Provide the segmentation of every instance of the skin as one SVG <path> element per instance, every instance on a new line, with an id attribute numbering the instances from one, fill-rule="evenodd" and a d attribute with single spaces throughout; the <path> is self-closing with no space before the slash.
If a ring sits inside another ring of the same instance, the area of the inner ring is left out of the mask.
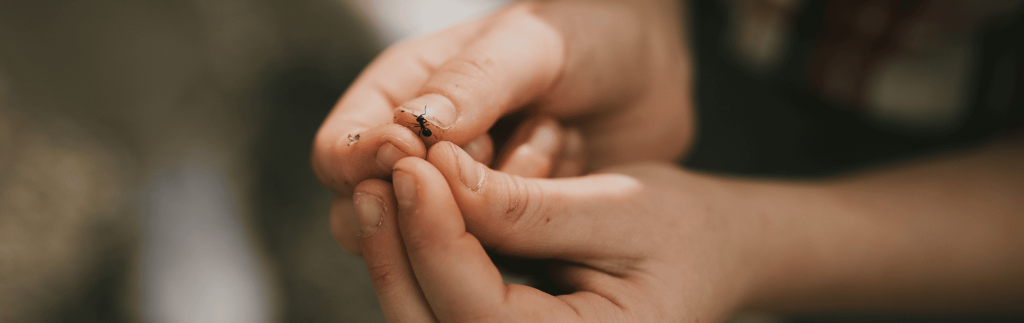
<path id="1" fill-rule="evenodd" d="M 716 322 L 740 308 L 786 313 L 843 310 L 897 311 L 934 313 L 957 312 L 1013 313 L 1024 310 L 1024 249 L 1019 238 L 1024 232 L 1024 147 L 1020 143 L 991 146 L 813 182 L 730 179 L 691 173 L 667 163 L 641 163 L 607 169 L 593 175 L 563 179 L 530 179 L 487 169 L 455 145 L 445 142 L 433 146 L 426 160 L 406 157 L 395 164 L 393 186 L 378 180 L 364 182 L 356 191 L 379 195 L 389 210 L 377 232 L 363 240 L 362 249 L 388 322 Z M 555 297 L 523 285 L 505 284 L 484 250 L 485 246 L 503 254 L 555 260 L 552 276 L 572 293 Z"/>
<path id="2" fill-rule="evenodd" d="M 521 156 L 497 168 L 523 175 L 571 176 L 611 165 L 643 160 L 677 160 L 688 150 L 694 133 L 690 89 L 690 69 L 678 4 L 673 1 L 555 1 L 516 3 L 488 17 L 417 40 L 396 44 L 380 55 L 351 85 L 325 120 L 316 137 L 311 158 L 313 170 L 322 184 L 337 194 L 330 213 L 346 219 L 337 223 L 347 228 L 338 241 L 348 251 L 359 254 L 358 228 L 352 208 L 351 195 L 356 184 L 371 178 L 387 179 L 395 162 L 404 157 L 425 157 L 428 146 L 442 140 L 457 143 L 479 160 L 490 159 L 494 155 L 487 132 L 499 117 L 525 109 L 541 118 L 558 120 L 556 134 L 547 142 L 557 142 L 555 149 L 535 148 L 532 157 Z M 432 136 L 422 137 L 418 117 L 423 116 Z M 359 133 L 360 139 L 354 143 L 347 138 Z M 636 142 L 656 142 L 660 145 L 637 145 Z"/>
<path id="3" fill-rule="evenodd" d="M 1024 310 L 1024 248 L 1017 237 L 1024 233 L 1024 175 L 1021 143 L 985 147 L 811 182 L 724 178 L 692 173 L 670 164 L 690 147 L 694 118 L 690 103 L 689 64 L 676 2 L 553 1 L 540 3 L 518 3 L 487 18 L 419 40 L 396 45 L 380 56 L 344 95 L 319 132 L 313 150 L 313 167 L 321 181 L 340 196 L 331 210 L 331 231 L 342 247 L 365 258 L 388 322 L 538 321 L 671 322 L 719 321 L 738 308 L 788 313 L 839 310 L 1002 312 Z M 526 286 L 504 283 L 482 248 L 511 255 L 552 260 L 552 277 L 572 294 L 552 296 Z M 493 145 L 485 133 L 499 117 L 524 108 L 535 114 L 494 161 Z M 424 116 L 433 136 L 420 137 L 417 116 Z M 360 141 L 349 145 L 348 134 L 361 133 Z"/>

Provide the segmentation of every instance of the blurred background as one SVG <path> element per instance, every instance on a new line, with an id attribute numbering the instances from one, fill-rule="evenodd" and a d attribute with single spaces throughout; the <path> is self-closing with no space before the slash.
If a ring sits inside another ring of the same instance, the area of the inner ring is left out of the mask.
<path id="1" fill-rule="evenodd" d="M 0 322 L 383 322 L 363 261 L 337 248 L 327 229 L 327 211 L 331 196 L 313 177 L 308 158 L 313 136 L 329 109 L 366 64 L 389 44 L 481 16 L 501 6 L 505 0 L 271 0 L 38 1 L 0 0 Z M 947 95 L 917 105 L 898 95 L 884 95 L 868 116 L 849 107 L 842 91 L 830 97 L 831 84 L 818 95 L 804 95 L 815 85 L 802 82 L 806 66 L 795 63 L 811 57 L 819 36 L 792 30 L 823 30 L 831 24 L 826 3 L 780 0 L 692 1 L 691 40 L 695 50 L 699 139 L 685 166 L 705 171 L 760 176 L 818 176 L 988 138 L 992 120 L 1021 120 L 1020 98 L 996 70 L 1022 70 L 1020 1 L 1002 1 L 994 12 L 1013 13 L 1016 23 L 980 28 L 937 40 L 940 51 L 924 46 L 890 73 L 897 86 L 923 80 L 969 79 L 985 86 L 966 92 L 942 90 L 964 88 L 958 83 L 935 83 L 925 91 Z M 835 28 L 881 30 L 887 18 L 870 5 L 836 10 L 865 13 L 864 18 Z M 908 321 L 907 317 L 851 316 L 791 318 L 792 322 Z M 737 322 L 775 322 L 773 317 L 741 316 Z M 914 113 L 921 106 L 940 106 L 940 111 Z"/>
<path id="2" fill-rule="evenodd" d="M 99 1 L 0 1 L 0 322 L 383 322 L 365 266 L 359 258 L 344 253 L 329 235 L 326 216 L 331 194 L 315 182 L 308 160 L 313 135 L 332 105 L 365 65 L 388 44 L 487 14 L 502 5 L 499 0 L 449 0 L 443 1 L 297 0 L 139 1 L 107 0 Z"/>

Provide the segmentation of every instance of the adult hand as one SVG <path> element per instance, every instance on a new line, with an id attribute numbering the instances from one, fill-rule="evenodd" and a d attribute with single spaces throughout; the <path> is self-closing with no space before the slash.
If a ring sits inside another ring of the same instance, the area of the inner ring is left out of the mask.
<path id="1" fill-rule="evenodd" d="M 401 159 L 394 168 L 394 194 L 387 182 L 372 179 L 357 187 L 356 204 L 361 217 L 381 219 L 368 221 L 372 228 L 361 246 L 388 322 L 466 322 L 491 321 L 582 322 L 714 322 L 722 319 L 745 295 L 750 270 L 746 233 L 757 226 L 756 221 L 732 221 L 706 203 L 721 193 L 706 184 L 711 181 L 665 164 L 646 164 L 616 169 L 608 173 L 565 179 L 528 179 L 487 169 L 452 143 L 442 142 L 432 148 L 426 161 L 416 158 Z M 553 296 L 527 286 L 505 283 L 484 251 L 483 245 L 510 255 L 559 260 L 551 275 L 572 294 Z"/>
<path id="2" fill-rule="evenodd" d="M 693 118 L 690 106 L 690 75 L 680 19 L 681 11 L 675 1 L 578 2 L 562 1 L 517 3 L 486 18 L 418 40 L 394 45 L 377 58 L 346 92 L 319 131 L 313 147 L 312 166 L 320 182 L 339 195 L 330 212 L 347 215 L 348 236 L 354 237 L 356 230 L 350 196 L 353 186 L 366 179 L 388 177 L 394 162 L 406 156 L 424 158 L 427 145 L 444 139 L 463 146 L 476 160 L 489 160 L 494 152 L 487 131 L 499 117 L 529 107 L 535 114 L 553 117 L 575 130 L 555 132 L 545 147 L 506 154 L 512 160 L 524 160 L 549 166 L 500 162 L 504 169 L 534 169 L 534 176 L 575 174 L 604 166 L 638 160 L 675 160 L 688 149 L 693 133 Z M 579 148 L 574 162 L 562 163 L 563 152 L 574 141 Z M 356 238 L 341 238 L 347 251 L 358 250 Z M 563 138 L 587 138 L 585 142 Z"/>

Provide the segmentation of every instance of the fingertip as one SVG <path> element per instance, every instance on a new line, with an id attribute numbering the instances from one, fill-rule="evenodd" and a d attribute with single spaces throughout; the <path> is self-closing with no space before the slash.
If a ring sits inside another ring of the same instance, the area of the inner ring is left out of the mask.
<path id="1" fill-rule="evenodd" d="M 396 162 L 392 170 L 392 179 L 395 172 L 402 171 L 412 174 L 416 174 L 422 172 L 422 164 L 427 162 L 422 158 L 411 157 L 403 158 Z M 424 158 L 429 158 L 429 151 L 426 157 Z M 432 147 L 431 151 L 435 150 Z"/>
<path id="2" fill-rule="evenodd" d="M 404 158 L 397 163 L 392 176 L 398 208 L 399 222 L 406 246 L 411 250 L 417 250 L 431 245 L 438 239 L 449 239 L 465 231 L 459 206 L 454 199 L 452 190 L 444 177 L 433 165 L 422 159 L 412 158 Z"/>
<path id="3" fill-rule="evenodd" d="M 537 126 L 529 140 L 529 144 L 539 152 L 548 156 L 552 156 L 558 153 L 558 148 L 562 145 L 563 139 L 563 133 L 561 125 L 552 117 L 545 116 L 539 118 Z"/>
<path id="4" fill-rule="evenodd" d="M 398 161 L 392 176 L 399 209 L 398 221 L 401 236 L 418 283 L 431 304 L 466 304 L 467 300 L 487 304 L 486 308 L 499 303 L 504 290 L 500 274 L 488 258 L 478 240 L 472 235 L 467 234 L 460 207 L 456 202 L 443 174 L 427 161 L 421 159 L 405 158 Z M 451 156 L 456 146 L 450 142 L 441 142 L 433 146 L 427 156 L 440 154 Z M 433 309 L 440 319 L 453 317 L 449 306 L 439 306 Z"/>
<path id="5" fill-rule="evenodd" d="M 333 191 L 345 193 L 355 184 L 348 181 L 349 166 L 347 161 L 354 149 L 351 145 L 361 138 L 361 134 L 368 129 L 359 128 L 343 135 L 335 131 L 328 131 L 321 129 L 315 137 L 311 157 L 311 165 L 315 175 L 322 185 Z"/>
<path id="6" fill-rule="evenodd" d="M 352 199 L 346 196 L 338 195 L 332 201 L 329 213 L 329 227 L 332 235 L 338 245 L 347 252 L 357 256 L 361 256 L 361 248 L 358 233 L 360 227 L 356 218 L 355 211 Z"/>
<path id="7" fill-rule="evenodd" d="M 447 193 L 449 189 L 441 174 L 438 174 L 435 167 L 422 158 L 416 158 L 408 157 L 400 160 L 396 163 L 392 173 L 392 181 L 394 185 L 396 199 L 399 209 L 409 209 L 420 206 L 420 204 L 431 201 L 431 197 L 437 197 L 443 193 Z"/>
<path id="8" fill-rule="evenodd" d="M 502 226 L 505 222 L 499 217 L 494 215 L 507 214 L 506 210 L 512 210 L 517 208 L 513 204 L 518 205 L 521 197 L 513 194 L 523 193 L 519 190 L 511 190 L 518 182 L 510 175 L 492 170 L 483 165 L 472 160 L 469 155 L 456 145 L 449 142 L 440 142 L 428 154 L 428 162 L 435 167 L 447 183 L 453 198 L 461 210 L 465 224 L 475 234 L 480 234 L 481 240 L 491 240 L 501 235 L 507 228 Z"/>
<path id="9" fill-rule="evenodd" d="M 539 178 L 547 177 L 550 172 L 552 167 L 551 158 L 543 153 L 536 150 L 536 148 L 528 144 L 515 147 L 498 169 L 499 171 L 524 177 Z"/>
<path id="10" fill-rule="evenodd" d="M 382 225 L 386 218 L 388 218 L 387 214 L 392 214 L 394 210 L 393 190 L 390 184 L 382 180 L 376 179 L 370 179 L 362 182 L 357 186 L 353 195 L 353 200 L 356 218 L 357 218 L 360 230 L 357 232 L 357 236 L 364 239 L 373 235 Z"/>
<path id="11" fill-rule="evenodd" d="M 420 116 L 422 116 L 436 128 L 447 129 L 454 125 L 457 120 L 457 109 L 451 100 L 444 95 L 432 93 L 427 93 L 406 102 L 398 109 L 405 112 L 404 116 L 414 118 L 410 121 L 418 125 L 419 121 L 415 120 Z"/>
<path id="12" fill-rule="evenodd" d="M 406 209 L 414 207 L 416 203 L 417 185 L 416 181 L 410 173 L 400 168 L 395 170 L 393 173 L 392 178 L 395 190 L 395 194 L 398 206 L 403 209 Z"/>
<path id="13" fill-rule="evenodd" d="M 490 165 L 493 159 L 494 153 L 494 146 L 493 141 L 490 135 L 485 133 L 469 143 L 459 146 L 475 160 L 485 165 Z"/>
<path id="14" fill-rule="evenodd" d="M 323 185 L 340 194 L 351 194 L 355 185 L 369 178 L 384 178 L 389 176 L 395 161 L 404 157 L 417 157 L 424 158 L 426 154 L 426 146 L 415 134 L 400 125 L 392 124 L 385 124 L 360 131 L 347 133 L 333 141 L 318 138 L 311 162 L 315 173 Z"/>
<path id="15" fill-rule="evenodd" d="M 432 163 L 432 165 L 434 161 L 442 161 L 453 160 L 456 151 L 462 148 L 455 149 L 459 146 L 449 141 L 441 141 L 434 145 L 428 152 L 426 160 Z"/>
<path id="16" fill-rule="evenodd" d="M 394 202 L 392 185 L 386 181 L 378 179 L 371 179 L 360 182 L 356 187 L 354 192 L 361 193 L 372 195 L 379 198 L 385 203 Z"/>
<path id="17" fill-rule="evenodd" d="M 451 131 L 458 120 L 458 111 L 450 99 L 440 94 L 427 93 L 404 103 L 400 106 L 394 109 L 394 123 L 402 126 L 408 129 L 429 145 L 442 140 L 453 140 L 465 143 L 473 138 L 464 138 L 456 132 Z"/>
<path id="18" fill-rule="evenodd" d="M 405 157 L 412 157 L 425 158 L 427 150 L 424 142 L 411 131 L 403 126 L 396 124 L 387 124 L 376 127 L 371 135 L 375 135 L 379 133 L 379 138 L 374 137 L 375 140 L 366 144 L 366 149 L 372 149 L 373 155 L 377 162 L 381 171 L 386 174 L 390 172 L 396 162 Z"/>
<path id="19" fill-rule="evenodd" d="M 475 192 L 481 188 L 486 175 L 486 167 L 482 164 L 477 162 L 465 151 L 460 147 L 450 142 L 445 141 L 437 144 L 428 154 L 427 161 L 435 167 L 445 179 L 449 186 L 459 191 L 466 189 Z"/>
<path id="20" fill-rule="evenodd" d="M 361 197 L 364 203 L 379 203 L 383 205 L 382 217 L 379 221 L 375 232 L 360 239 L 361 249 L 373 285 L 385 316 L 388 320 L 397 322 L 420 321 L 430 322 L 434 316 L 417 282 L 398 228 L 394 191 L 391 184 L 381 180 L 374 179 L 362 182 L 357 186 L 354 198 L 357 208 Z"/>
<path id="21" fill-rule="evenodd" d="M 447 175 L 452 169 L 456 164 L 458 152 L 462 149 L 453 143 L 448 141 L 443 141 L 432 146 L 427 156 L 426 160 L 437 168 L 441 173 L 447 177 Z"/>
<path id="22" fill-rule="evenodd" d="M 586 170 L 586 155 L 584 138 L 580 130 L 575 128 L 565 128 L 563 136 L 564 138 L 561 152 L 558 159 L 554 164 L 550 175 L 555 178 L 580 176 L 584 174 Z"/>
<path id="23" fill-rule="evenodd" d="M 547 177 L 551 172 L 553 163 L 559 154 L 563 139 L 563 131 L 561 126 L 556 120 L 549 116 L 533 116 L 516 129 L 512 140 L 510 140 L 494 168 L 505 173 L 517 175 L 524 177 L 534 177 L 538 178 Z"/>
<path id="24" fill-rule="evenodd" d="M 384 142 L 377 150 L 375 154 L 376 159 L 381 169 L 385 170 L 389 170 L 393 168 L 395 163 L 402 158 L 410 156 L 390 142 Z"/>

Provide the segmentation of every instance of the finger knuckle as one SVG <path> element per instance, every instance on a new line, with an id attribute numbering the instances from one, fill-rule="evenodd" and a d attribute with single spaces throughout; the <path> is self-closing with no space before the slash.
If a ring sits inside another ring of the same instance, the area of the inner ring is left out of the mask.
<path id="1" fill-rule="evenodd" d="M 531 227 L 539 224 L 543 217 L 540 213 L 544 199 L 543 195 L 535 182 L 522 179 L 518 177 L 511 177 L 503 183 L 507 194 L 504 204 L 503 213 L 499 215 L 501 221 L 499 222 L 504 224 L 505 230 L 504 238 L 499 240 L 503 244 L 515 241 L 514 236 L 516 232 L 522 232 L 524 227 Z"/>
<path id="2" fill-rule="evenodd" d="M 322 183 L 330 188 L 335 189 L 352 186 L 351 180 L 347 177 L 346 166 L 342 157 L 342 149 L 338 143 L 340 139 L 335 137 L 322 136 L 318 136 L 315 140 L 314 148 L 311 157 L 311 162 L 314 174 Z"/>
<path id="3" fill-rule="evenodd" d="M 527 184 L 525 184 L 520 180 L 510 180 L 505 182 L 506 191 L 508 195 L 506 200 L 504 213 L 501 215 L 502 219 L 512 227 L 519 225 L 523 219 L 526 209 L 525 205 L 528 204 L 531 198 L 528 194 Z"/>
<path id="4" fill-rule="evenodd" d="M 379 288 L 385 290 L 401 282 L 402 276 L 404 269 L 402 264 L 391 262 L 381 262 L 383 263 L 368 264 L 368 269 L 372 282 Z"/>
<path id="5" fill-rule="evenodd" d="M 314 170 L 316 171 L 318 176 L 331 176 L 329 164 L 332 160 L 330 157 L 335 149 L 334 144 L 336 142 L 336 138 L 329 138 L 323 135 L 320 135 L 315 138 L 311 158 Z"/>
<path id="6" fill-rule="evenodd" d="M 411 234 L 407 236 L 403 236 L 403 241 L 408 252 L 423 252 L 423 250 L 427 250 L 433 248 L 440 248 L 438 247 L 441 243 L 437 239 L 429 235 L 419 234 Z"/>
<path id="7" fill-rule="evenodd" d="M 475 83 L 488 83 L 498 70 L 497 62 L 487 55 L 481 54 L 469 54 L 453 58 L 443 66 L 442 72 L 454 74 L 457 78 L 466 80 L 466 84 L 460 84 L 460 86 L 464 86 Z"/>
<path id="8" fill-rule="evenodd" d="M 339 228 L 332 228 L 331 232 L 335 242 L 346 252 L 353 255 L 360 256 L 362 255 L 358 239 L 358 237 L 356 237 L 350 233 L 345 232 L 343 228 L 337 227 Z"/>

